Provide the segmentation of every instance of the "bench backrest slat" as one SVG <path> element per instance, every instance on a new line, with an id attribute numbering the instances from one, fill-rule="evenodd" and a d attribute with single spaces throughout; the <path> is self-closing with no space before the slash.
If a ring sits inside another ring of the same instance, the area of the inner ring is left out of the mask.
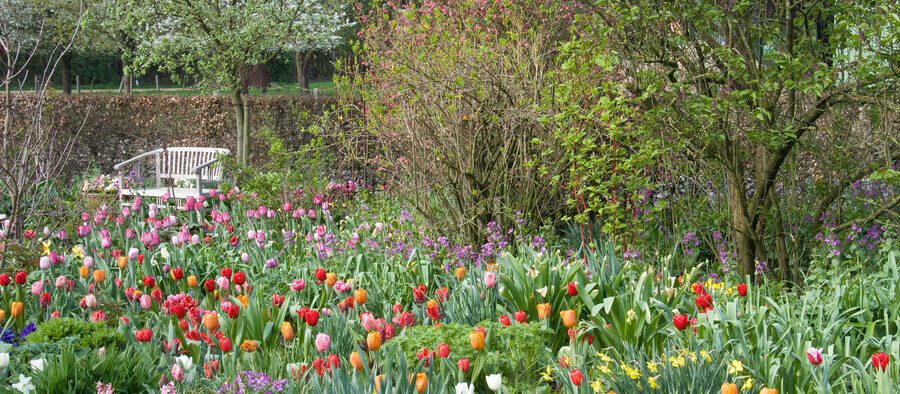
<path id="1" fill-rule="evenodd" d="M 162 155 L 161 166 L 158 170 L 160 178 L 167 179 L 171 179 L 175 181 L 188 180 L 196 180 L 196 175 L 191 171 L 196 167 L 209 161 L 215 159 L 218 155 L 230 153 L 227 149 L 211 148 L 176 147 L 174 148 L 167 148 Z M 207 181 L 222 182 L 222 169 L 218 162 L 202 170 L 203 181 Z"/>

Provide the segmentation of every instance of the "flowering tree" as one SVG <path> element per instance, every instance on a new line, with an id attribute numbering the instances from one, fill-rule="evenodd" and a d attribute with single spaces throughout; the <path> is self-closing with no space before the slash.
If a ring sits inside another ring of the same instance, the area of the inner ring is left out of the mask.
<path id="1" fill-rule="evenodd" d="M 180 72 L 197 77 L 204 86 L 227 90 L 233 103 L 237 135 L 236 152 L 239 159 L 246 164 L 248 152 L 250 107 L 248 97 L 242 97 L 239 71 L 242 66 L 264 63 L 287 45 L 303 41 L 299 37 L 313 41 L 324 37 L 305 34 L 313 29 L 305 23 L 315 23 L 321 19 L 310 15 L 320 11 L 309 2 L 270 1 L 266 0 L 216 1 L 171 0 L 167 1 L 144 0 L 128 0 L 117 6 L 120 11 L 118 19 L 125 26 L 136 45 L 130 68 L 138 73 L 154 65 L 175 75 Z"/>
<path id="2" fill-rule="evenodd" d="M 298 24 L 293 36 L 287 46 L 294 54 L 296 76 L 300 92 L 308 91 L 309 83 L 306 77 L 306 69 L 309 59 L 314 52 L 331 50 L 341 44 L 344 40 L 339 34 L 342 30 L 353 25 L 347 14 L 343 10 L 344 4 L 333 0 L 297 0 L 297 6 L 305 9 L 300 15 L 301 19 Z"/>

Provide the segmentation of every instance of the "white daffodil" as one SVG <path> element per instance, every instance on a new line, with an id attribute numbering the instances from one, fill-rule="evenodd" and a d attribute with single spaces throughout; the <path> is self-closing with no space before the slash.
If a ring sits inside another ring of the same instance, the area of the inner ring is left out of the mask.
<path id="1" fill-rule="evenodd" d="M 492 391 L 499 392 L 502 386 L 502 374 L 493 374 L 491 375 L 487 375 L 485 379 L 488 386 Z"/>
<path id="2" fill-rule="evenodd" d="M 31 382 L 31 378 L 24 375 L 20 373 L 19 378 L 17 383 L 12 384 L 12 387 L 22 393 L 27 394 L 31 393 L 35 390 L 35 386 Z"/>

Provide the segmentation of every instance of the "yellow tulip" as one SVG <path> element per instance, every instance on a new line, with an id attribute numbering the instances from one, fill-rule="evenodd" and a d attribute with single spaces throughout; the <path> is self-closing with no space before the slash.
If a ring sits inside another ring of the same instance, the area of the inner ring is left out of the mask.
<path id="1" fill-rule="evenodd" d="M 128 257 L 123 255 L 118 257 L 117 261 L 119 268 L 123 270 L 126 268 L 128 261 Z"/>

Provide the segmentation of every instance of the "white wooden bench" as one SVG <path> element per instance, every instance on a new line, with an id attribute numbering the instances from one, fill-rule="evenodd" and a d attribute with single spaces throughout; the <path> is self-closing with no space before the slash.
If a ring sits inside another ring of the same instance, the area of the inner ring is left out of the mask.
<path id="1" fill-rule="evenodd" d="M 117 164 L 113 167 L 119 174 L 120 198 L 128 196 L 139 196 L 152 198 L 159 202 L 166 194 L 170 198 L 177 200 L 183 200 L 191 196 L 195 197 L 208 194 L 209 189 L 204 189 L 204 183 L 214 183 L 218 185 L 223 179 L 223 172 L 218 159 L 220 155 L 227 155 L 231 152 L 227 149 L 195 147 L 172 147 L 152 150 Z M 155 177 L 155 186 L 139 188 L 126 188 L 126 178 L 141 179 L 148 174 L 149 168 L 144 163 L 153 157 L 153 173 Z M 193 187 L 184 187 L 183 183 L 193 183 Z"/>

